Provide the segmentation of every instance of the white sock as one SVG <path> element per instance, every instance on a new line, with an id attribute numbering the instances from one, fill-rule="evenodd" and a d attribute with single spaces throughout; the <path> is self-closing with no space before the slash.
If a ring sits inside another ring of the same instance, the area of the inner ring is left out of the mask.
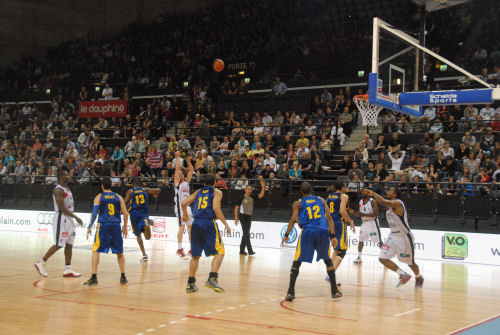
<path id="1" fill-rule="evenodd" d="M 362 252 L 360 251 L 358 251 L 358 257 L 361 258 Z"/>
<path id="2" fill-rule="evenodd" d="M 406 272 L 402 270 L 399 268 L 398 268 L 396 272 L 398 273 L 396 274 L 402 275 L 406 274 Z"/>
<path id="3" fill-rule="evenodd" d="M 419 274 L 414 277 L 418 278 L 421 278 L 422 276 L 423 275 Z"/>
<path id="4" fill-rule="evenodd" d="M 71 269 L 71 265 L 65 265 L 65 269 Z"/>
<path id="5" fill-rule="evenodd" d="M 44 264 L 46 262 L 42 259 L 38 262 Z"/>
<path id="6" fill-rule="evenodd" d="M 182 244 L 178 244 L 178 249 L 182 249 Z"/>

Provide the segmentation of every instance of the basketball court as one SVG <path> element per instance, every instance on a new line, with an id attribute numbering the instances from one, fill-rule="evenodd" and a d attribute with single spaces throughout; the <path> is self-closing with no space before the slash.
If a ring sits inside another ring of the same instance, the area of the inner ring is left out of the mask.
<path id="1" fill-rule="evenodd" d="M 413 278 L 406 286 L 396 288 L 398 276 L 378 263 L 377 257 L 365 256 L 362 266 L 353 265 L 354 255 L 348 255 L 336 274 L 344 295 L 339 301 L 330 299 L 329 285 L 324 279 L 326 271 L 322 262 L 302 265 L 296 288 L 297 298 L 294 302 L 284 302 L 294 250 L 289 249 L 256 248 L 257 255 L 253 257 L 240 256 L 237 247 L 226 247 L 227 253 L 220 271 L 220 283 L 227 291 L 222 295 L 202 286 L 209 272 L 209 259 L 201 258 L 198 278 L 200 292 L 187 295 L 185 291 L 189 261 L 178 258 L 175 254 L 176 244 L 172 242 L 149 241 L 150 263 L 139 263 L 140 253 L 134 240 L 126 240 L 126 271 L 129 282 L 126 286 L 119 286 L 119 272 L 115 257 L 111 254 L 101 257 L 99 285 L 92 287 L 81 286 L 90 274 L 91 242 L 77 236 L 73 257 L 73 269 L 83 272 L 81 278 L 62 278 L 64 255 L 59 251 L 47 264 L 48 278 L 41 278 L 32 265 L 52 243 L 52 234 L 4 232 L 0 237 L 0 258 L 3 268 L 1 279 L 4 287 L 1 322 L 2 333 L 28 334 L 39 333 L 65 334 L 77 332 L 81 334 L 189 334 L 202 332 L 206 334 L 234 334 L 242 331 L 248 334 L 357 334 L 363 333 L 383 334 L 449 334 L 492 318 L 500 314 L 500 291 L 497 284 L 500 278 L 500 267 L 496 266 L 451 263 L 417 260 L 425 277 L 423 290 L 415 290 Z M 460 334 L 490 334 L 480 327 L 494 326 L 498 319 L 493 320 L 465 331 Z"/>

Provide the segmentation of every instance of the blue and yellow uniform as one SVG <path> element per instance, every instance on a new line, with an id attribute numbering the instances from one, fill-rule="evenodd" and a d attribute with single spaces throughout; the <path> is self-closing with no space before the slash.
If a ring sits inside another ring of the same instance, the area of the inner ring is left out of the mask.
<path id="1" fill-rule="evenodd" d="M 321 198 L 314 196 L 300 198 L 299 222 L 299 226 L 303 229 L 299 238 L 297 246 L 294 260 L 300 262 L 312 262 L 314 257 L 314 253 L 316 250 L 317 256 L 316 261 L 322 259 L 326 260 L 330 258 L 329 255 L 330 242 L 329 235 L 329 228 L 325 213 L 324 204 Z"/>
<path id="2" fill-rule="evenodd" d="M 104 192 L 100 194 L 100 201 L 98 213 L 99 216 L 98 221 L 98 225 L 94 240 L 93 251 L 103 253 L 107 253 L 111 247 L 112 253 L 118 254 L 123 253 L 123 241 L 120 223 L 121 223 L 120 198 L 115 192 Z"/>
<path id="3" fill-rule="evenodd" d="M 200 256 L 204 250 L 206 256 L 212 256 L 218 254 L 224 254 L 225 252 L 219 229 L 215 220 L 216 218 L 213 208 L 213 202 L 215 189 L 213 187 L 205 186 L 199 190 L 193 204 L 193 216 L 194 220 L 192 225 L 191 234 L 191 252 L 194 257 Z"/>
<path id="4" fill-rule="evenodd" d="M 145 221 L 149 218 L 148 213 L 148 195 L 146 191 L 141 187 L 133 187 L 132 191 L 130 203 L 128 210 L 130 215 L 131 224 L 134 235 L 138 236 L 145 231 L 146 224 Z"/>
<path id="5" fill-rule="evenodd" d="M 347 244 L 347 226 L 344 221 L 340 213 L 341 197 L 342 193 L 331 193 L 326 200 L 328 207 L 334 223 L 335 229 L 335 234 L 338 241 L 338 246 L 334 249 L 342 251 L 348 249 Z M 346 211 L 348 208 L 348 203 L 347 205 Z"/>

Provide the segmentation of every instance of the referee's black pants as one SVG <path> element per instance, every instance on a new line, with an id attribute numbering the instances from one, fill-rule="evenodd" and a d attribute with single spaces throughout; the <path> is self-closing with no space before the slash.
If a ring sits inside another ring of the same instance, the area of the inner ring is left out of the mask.
<path id="1" fill-rule="evenodd" d="M 245 252 L 245 247 L 248 251 L 248 253 L 253 253 L 253 250 L 251 244 L 250 238 L 251 220 L 251 216 L 249 215 L 239 213 L 239 220 L 241 224 L 243 233 L 242 239 L 240 245 L 240 252 Z"/>

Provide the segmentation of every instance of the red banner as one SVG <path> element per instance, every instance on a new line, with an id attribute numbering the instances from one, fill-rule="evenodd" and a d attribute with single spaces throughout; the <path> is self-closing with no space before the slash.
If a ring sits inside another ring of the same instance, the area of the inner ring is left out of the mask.
<path id="1" fill-rule="evenodd" d="M 98 118 L 125 117 L 127 114 L 127 100 L 105 100 L 103 101 L 79 101 L 79 118 Z"/>

